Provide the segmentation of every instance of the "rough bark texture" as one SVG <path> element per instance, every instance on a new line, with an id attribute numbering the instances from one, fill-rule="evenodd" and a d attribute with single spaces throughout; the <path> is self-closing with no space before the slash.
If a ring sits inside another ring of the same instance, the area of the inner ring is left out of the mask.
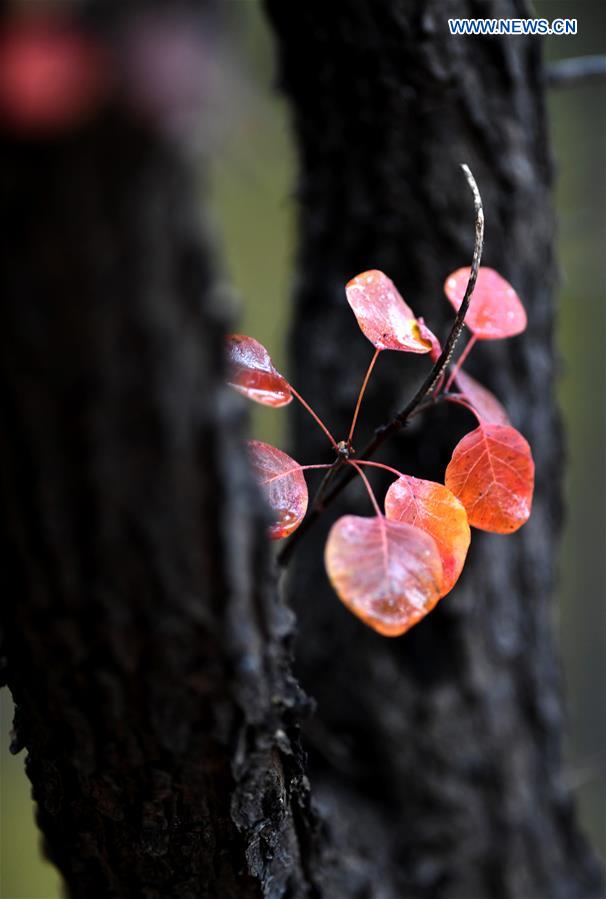
<path id="1" fill-rule="evenodd" d="M 289 673 L 285 643 L 292 617 L 280 605 L 269 569 L 262 517 L 249 484 L 240 444 L 243 404 L 222 386 L 222 337 L 226 323 L 214 292 L 197 213 L 199 191 L 175 149 L 122 119 L 107 119 L 74 138 L 47 143 L 2 143 L 3 200 L 0 459 L 5 678 L 17 704 L 14 748 L 27 747 L 27 768 L 48 853 L 64 875 L 71 897 L 98 897 L 247 897 L 284 895 L 288 885 L 308 882 L 296 832 L 305 832 L 308 790 L 292 725 L 304 702 Z"/>
<path id="2" fill-rule="evenodd" d="M 318 701 L 318 713 L 308 727 L 314 794 L 336 832 L 344 824 L 367 843 L 367 857 L 387 856 L 389 873 L 376 880 L 362 866 L 347 895 L 455 899 L 569 899 L 602 895 L 599 872 L 575 825 L 571 802 L 563 785 L 560 754 L 562 720 L 551 608 L 561 511 L 562 445 L 554 400 L 552 172 L 546 125 L 539 43 L 529 39 L 449 38 L 447 16 L 530 16 L 526 4 L 504 0 L 483 3 L 405 0 L 352 0 L 344 4 L 290 4 L 269 0 L 268 6 L 281 46 L 281 85 L 291 101 L 300 155 L 300 248 L 293 333 L 294 383 L 339 436 L 346 435 L 353 402 L 373 349 L 358 332 L 342 288 L 348 279 L 366 268 L 383 268 L 434 330 L 443 334 L 451 311 L 441 292 L 446 274 L 471 260 L 474 209 L 458 163 L 469 163 L 483 193 L 487 221 L 484 263 L 496 268 L 515 285 L 529 309 L 529 328 L 521 338 L 478 346 L 469 369 L 496 391 L 533 447 L 538 471 L 533 519 L 520 533 L 507 538 L 475 532 L 467 568 L 455 592 L 403 639 L 388 641 L 367 630 L 341 607 L 326 583 L 321 555 L 331 515 L 302 544 L 285 580 L 300 621 L 297 657 L 302 684 Z M 417 476 L 440 479 L 459 434 L 473 426 L 465 412 L 440 409 L 414 422 L 382 458 Z M 422 360 L 384 353 L 379 362 L 355 444 L 359 447 L 410 396 L 426 369 Z M 308 463 L 331 456 L 320 433 L 300 410 L 294 409 L 294 456 Z M 370 515 L 367 497 L 354 490 L 338 506 Z"/>

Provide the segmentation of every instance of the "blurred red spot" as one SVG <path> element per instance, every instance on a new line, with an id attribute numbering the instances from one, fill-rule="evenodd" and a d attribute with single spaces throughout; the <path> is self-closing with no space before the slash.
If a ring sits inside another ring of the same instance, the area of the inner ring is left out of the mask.
<path id="1" fill-rule="evenodd" d="M 97 107 L 106 87 L 107 73 L 103 52 L 93 39 L 65 25 L 46 21 L 16 22 L 4 27 L 0 33 L 0 121 L 19 132 L 42 134 L 60 131 L 85 118 Z"/>

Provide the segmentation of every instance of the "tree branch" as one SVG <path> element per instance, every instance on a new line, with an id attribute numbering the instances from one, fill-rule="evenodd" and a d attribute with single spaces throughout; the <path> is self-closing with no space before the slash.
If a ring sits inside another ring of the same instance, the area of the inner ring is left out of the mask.
<path id="1" fill-rule="evenodd" d="M 408 403 L 388 424 L 378 428 L 373 438 L 360 454 L 364 459 L 368 459 L 394 434 L 403 428 L 409 419 L 421 405 L 431 398 L 450 362 L 463 328 L 466 316 L 475 286 L 482 256 L 484 233 L 484 214 L 481 196 L 473 174 L 467 165 L 463 164 L 462 169 L 473 195 L 475 216 L 475 238 L 471 269 L 463 300 L 455 318 L 441 354 L 419 388 Z M 299 542 L 326 508 L 335 500 L 355 476 L 354 470 L 348 466 L 342 477 L 324 497 L 321 504 L 315 503 L 307 517 L 289 540 L 277 557 L 280 565 L 286 565 Z"/>
<path id="2" fill-rule="evenodd" d="M 548 87 L 562 87 L 577 86 L 578 84 L 606 77 L 606 55 L 588 55 L 584 56 L 560 60 L 548 66 L 546 70 Z"/>

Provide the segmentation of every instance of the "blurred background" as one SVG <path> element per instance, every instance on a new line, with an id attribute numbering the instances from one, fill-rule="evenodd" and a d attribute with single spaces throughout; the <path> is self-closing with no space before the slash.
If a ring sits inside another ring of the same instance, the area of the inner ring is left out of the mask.
<path id="1" fill-rule="evenodd" d="M 566 472 L 567 524 L 561 551 L 556 613 L 564 673 L 569 724 L 566 751 L 568 781 L 579 804 L 582 823 L 602 857 L 606 857 L 606 261 L 606 80 L 551 90 L 549 104 L 557 177 L 558 249 L 561 274 L 558 335 L 561 371 L 557 389 L 567 429 L 568 465 Z M 214 73 L 229 79 L 229 109 L 199 153 L 206 161 L 206 184 L 200 188 L 210 202 L 216 241 L 221 253 L 227 295 L 233 297 L 240 331 L 252 334 L 267 346 L 278 368 L 289 374 L 286 354 L 295 218 L 294 188 L 295 162 L 286 107 L 273 90 L 273 50 L 258 0 L 232 2 L 233 45 L 226 46 Z M 61 889 L 55 870 L 42 858 L 23 754 L 13 757 L 9 751 L 12 706 L 7 689 L 0 692 L 1 715 L 0 772 L 0 899 L 60 899 Z M 579 35 L 549 38 L 546 45 L 548 60 L 606 52 L 606 5 L 602 2 L 564 2 L 548 0 L 534 4 L 539 17 L 576 16 Z M 257 437 L 280 444 L 285 417 L 259 405 L 252 424 Z"/>

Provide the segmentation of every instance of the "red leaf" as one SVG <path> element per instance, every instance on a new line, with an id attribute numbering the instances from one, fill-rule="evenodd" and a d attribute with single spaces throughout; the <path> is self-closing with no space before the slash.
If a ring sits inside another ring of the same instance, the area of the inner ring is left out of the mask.
<path id="1" fill-rule="evenodd" d="M 284 452 L 268 444 L 250 439 L 248 446 L 254 474 L 263 491 L 266 500 L 274 514 L 276 520 L 269 530 L 270 539 L 280 539 L 286 537 L 298 527 L 306 513 L 308 501 L 308 491 L 302 468 L 299 464 Z"/>
<path id="2" fill-rule="evenodd" d="M 285 378 L 277 372 L 266 349 L 256 340 L 247 336 L 235 334 L 227 336 L 228 358 L 231 370 L 228 384 L 252 400 L 268 406 L 279 407 L 290 403 L 292 399 L 291 389 Z"/>
<path id="3" fill-rule="evenodd" d="M 422 530 L 378 516 L 367 518 L 349 515 L 339 519 L 331 529 L 325 549 L 325 563 L 330 582 L 343 604 L 366 624 L 384 636 L 400 636 L 429 612 L 441 596 L 443 580 L 442 564 L 435 541 Z"/>
<path id="4" fill-rule="evenodd" d="M 441 595 L 445 595 L 453 588 L 461 573 L 470 543 L 470 530 L 465 509 L 461 503 L 448 488 L 441 484 L 404 475 L 390 485 L 385 498 L 385 511 L 388 519 L 403 522 L 421 529 L 434 538 L 443 564 L 444 580 Z"/>
<path id="5" fill-rule="evenodd" d="M 428 353 L 432 348 L 432 341 L 422 335 L 419 324 L 412 311 L 404 301 L 390 279 L 383 272 L 372 270 L 358 275 L 347 284 L 346 289 L 347 298 L 363 333 L 378 350 L 397 350 L 418 353 Z"/>
<path id="6" fill-rule="evenodd" d="M 465 320 L 471 332 L 479 339 L 497 339 L 513 336 L 524 331 L 527 324 L 526 312 L 516 292 L 511 285 L 494 270 L 486 267 L 480 267 L 476 284 Z M 444 288 L 447 297 L 457 312 L 461 305 L 469 278 L 470 268 L 466 267 L 453 272 L 446 280 Z"/>
<path id="7" fill-rule="evenodd" d="M 534 484 L 534 464 L 529 444 L 514 428 L 495 424 L 483 424 L 463 438 L 456 447 L 446 471 L 445 481 L 447 486 L 460 500 L 466 508 L 470 524 L 480 529 L 500 533 L 511 533 L 521 527 L 530 517 Z"/>
<path id="8" fill-rule="evenodd" d="M 493 393 L 465 372 L 460 370 L 456 376 L 456 381 L 463 394 L 475 409 L 480 419 L 485 423 L 505 425 L 510 425 L 510 421 L 504 408 Z"/>

